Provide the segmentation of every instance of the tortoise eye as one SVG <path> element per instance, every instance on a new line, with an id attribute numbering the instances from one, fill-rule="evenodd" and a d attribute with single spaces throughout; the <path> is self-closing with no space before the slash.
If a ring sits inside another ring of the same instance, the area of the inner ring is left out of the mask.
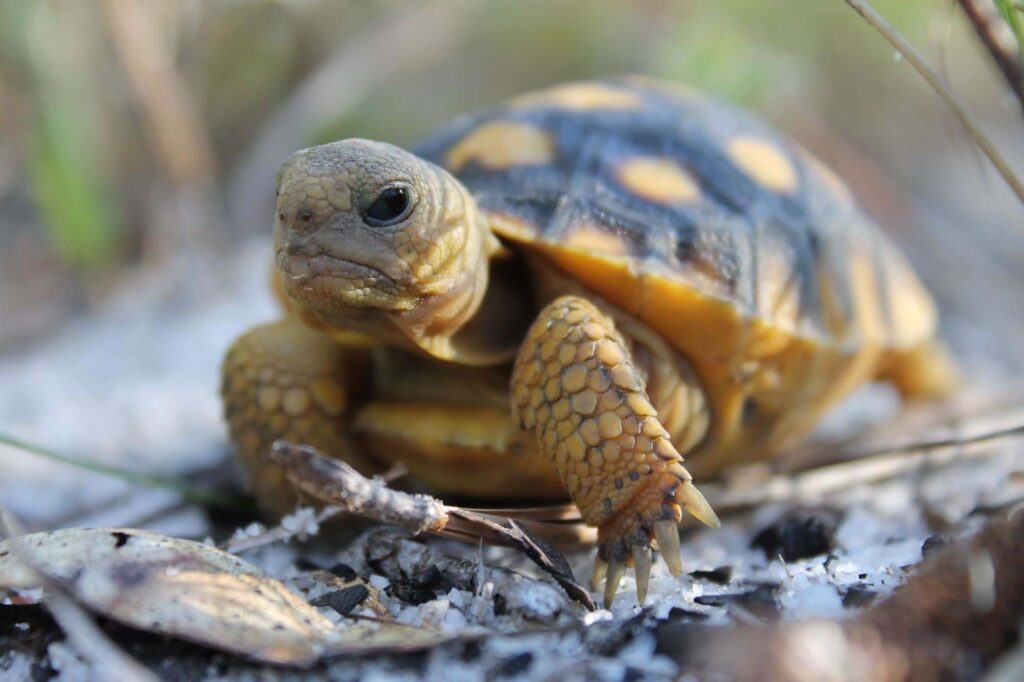
<path id="1" fill-rule="evenodd" d="M 377 197 L 365 210 L 363 216 L 364 220 L 369 226 L 382 227 L 393 225 L 405 219 L 411 212 L 413 203 L 411 190 L 403 186 L 393 186 L 383 190 Z"/>

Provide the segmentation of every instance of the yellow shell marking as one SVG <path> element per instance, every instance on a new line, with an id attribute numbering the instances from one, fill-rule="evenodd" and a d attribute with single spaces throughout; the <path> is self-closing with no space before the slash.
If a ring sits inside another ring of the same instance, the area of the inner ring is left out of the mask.
<path id="1" fill-rule="evenodd" d="M 675 161 L 667 158 L 633 158 L 622 164 L 615 174 L 624 187 L 637 196 L 660 203 L 680 203 L 696 201 L 700 196 L 700 189 L 692 176 Z"/>
<path id="2" fill-rule="evenodd" d="M 637 94 L 627 90 L 613 87 L 599 83 L 570 83 L 521 96 L 512 100 L 512 104 L 517 107 L 548 106 L 577 111 L 584 111 L 598 109 L 636 109 L 642 104 Z"/>
<path id="3" fill-rule="evenodd" d="M 485 167 L 493 169 L 501 169 L 515 166 L 544 164 L 553 160 L 555 151 L 553 138 L 546 132 L 532 125 L 508 121 L 495 121 L 480 126 L 451 148 L 446 155 L 446 164 L 450 170 L 457 171 L 472 160 Z"/>
<path id="4" fill-rule="evenodd" d="M 499 235 L 516 241 L 525 242 L 533 241 L 536 234 L 535 226 L 515 216 L 497 212 L 481 211 L 494 231 Z"/>
<path id="5" fill-rule="evenodd" d="M 588 225 L 582 225 L 572 230 L 565 238 L 565 243 L 569 246 L 592 252 L 610 255 L 623 256 L 628 254 L 628 245 L 616 234 L 604 228 Z"/>
<path id="6" fill-rule="evenodd" d="M 738 136 L 729 140 L 726 149 L 728 156 L 744 173 L 766 188 L 779 192 L 793 192 L 797 185 L 797 173 L 793 166 L 780 149 L 766 140 L 747 136 Z"/>

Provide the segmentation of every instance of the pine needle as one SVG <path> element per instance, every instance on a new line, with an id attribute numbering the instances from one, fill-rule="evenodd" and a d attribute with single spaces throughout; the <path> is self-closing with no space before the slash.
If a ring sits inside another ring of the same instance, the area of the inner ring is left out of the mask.
<path id="1" fill-rule="evenodd" d="M 194 484 L 180 478 L 156 474 L 132 471 L 86 458 L 64 454 L 51 449 L 22 440 L 0 432 L 0 445 L 4 445 L 57 462 L 88 471 L 116 478 L 140 486 L 170 490 L 176 492 L 186 499 L 199 504 L 230 510 L 251 510 L 251 505 L 244 498 L 230 493 Z"/>

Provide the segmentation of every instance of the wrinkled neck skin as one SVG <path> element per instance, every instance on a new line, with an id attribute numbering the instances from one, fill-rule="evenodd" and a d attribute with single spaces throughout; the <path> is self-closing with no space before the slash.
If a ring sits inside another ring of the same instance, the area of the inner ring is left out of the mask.
<path id="1" fill-rule="evenodd" d="M 470 214 L 472 224 L 465 226 L 467 237 L 464 246 L 442 272 L 424 282 L 426 293 L 414 300 L 408 308 L 385 313 L 386 320 L 398 331 L 398 337 L 391 341 L 397 345 L 410 344 L 414 348 L 438 359 L 481 365 L 481 360 L 476 358 L 472 348 L 462 348 L 458 342 L 459 334 L 479 310 L 488 290 L 491 256 L 501 247 L 477 211 L 473 209 Z"/>

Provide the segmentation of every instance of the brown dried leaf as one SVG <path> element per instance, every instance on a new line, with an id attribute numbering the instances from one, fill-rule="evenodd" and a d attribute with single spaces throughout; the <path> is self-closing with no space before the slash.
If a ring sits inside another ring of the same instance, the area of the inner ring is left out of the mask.
<path id="1" fill-rule="evenodd" d="M 71 529 L 23 536 L 19 541 L 24 559 L 61 585 L 86 607 L 118 621 L 145 630 L 175 636 L 269 662 L 307 666 L 333 648 L 330 642 L 334 625 L 284 585 L 239 558 L 204 544 L 134 529 Z M 10 541 L 0 542 L 0 588 L 34 588 L 34 572 L 11 550 Z"/>

